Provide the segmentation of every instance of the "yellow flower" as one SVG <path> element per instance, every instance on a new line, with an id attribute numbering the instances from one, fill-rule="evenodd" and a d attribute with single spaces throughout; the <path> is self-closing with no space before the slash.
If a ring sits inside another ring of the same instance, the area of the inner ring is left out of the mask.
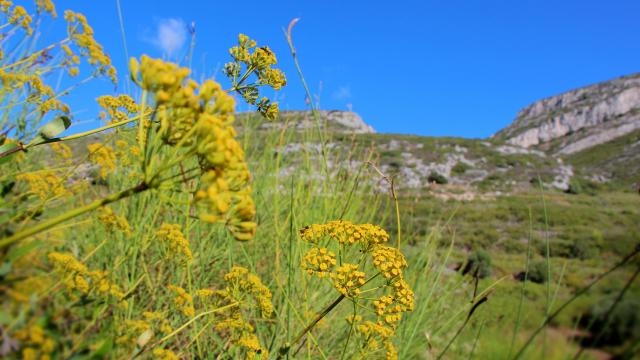
<path id="1" fill-rule="evenodd" d="M 254 359 L 258 354 L 262 358 L 268 358 L 268 350 L 262 347 L 256 335 L 252 333 L 250 334 L 246 334 L 241 337 L 236 341 L 236 345 L 240 346 L 246 350 L 246 359 Z"/>
<path id="2" fill-rule="evenodd" d="M 51 0 L 36 0 L 36 4 L 38 11 L 45 11 L 51 14 L 51 16 L 56 17 L 57 15 L 56 11 L 55 6 Z"/>
<path id="3" fill-rule="evenodd" d="M 97 102 L 104 110 L 110 119 L 109 123 L 113 123 L 122 122 L 128 120 L 130 116 L 136 113 L 140 110 L 139 107 L 132 98 L 127 95 L 120 95 L 116 97 L 107 95 L 98 97 Z"/>
<path id="4" fill-rule="evenodd" d="M 116 169 L 116 156 L 114 150 L 109 146 L 99 143 L 88 144 L 87 148 L 89 152 L 89 157 L 92 162 L 97 165 L 100 166 L 100 170 L 99 174 L 101 178 L 106 179 L 109 174 Z"/>
<path id="5" fill-rule="evenodd" d="M 118 286 L 110 282 L 107 278 L 107 274 L 102 271 L 91 271 L 86 265 L 79 261 L 70 253 L 51 252 L 48 256 L 49 261 L 51 262 L 55 270 L 63 279 L 63 283 L 69 291 L 75 290 L 86 296 L 92 295 L 96 297 L 108 298 L 112 298 L 116 299 L 121 307 L 126 307 L 125 295 Z"/>
<path id="6" fill-rule="evenodd" d="M 302 268 L 310 275 L 316 274 L 319 277 L 324 277 L 331 272 L 331 271 L 336 264 L 336 257 L 334 253 L 325 248 L 313 248 L 307 252 L 303 258 L 302 263 Z"/>
<path id="7" fill-rule="evenodd" d="M 377 246 L 372 252 L 373 264 L 383 275 L 387 279 L 389 279 L 402 276 L 402 270 L 407 267 L 407 263 L 403 255 L 397 248 L 384 246 Z"/>
<path id="8" fill-rule="evenodd" d="M 249 272 L 249 270 L 243 267 L 238 266 L 234 266 L 231 271 L 224 276 L 225 281 L 230 284 L 231 289 L 236 289 L 242 294 L 250 295 L 256 302 L 262 313 L 263 317 L 267 317 L 271 315 L 273 311 L 273 306 L 271 301 L 272 295 L 270 291 L 257 276 Z"/>
<path id="9" fill-rule="evenodd" d="M 272 120 L 276 118 L 278 113 L 278 104 L 269 102 L 271 101 L 264 97 L 258 102 L 259 93 L 258 86 L 270 86 L 275 90 L 279 90 L 286 85 L 286 78 L 284 73 L 280 69 L 271 68 L 278 62 L 275 55 L 268 46 L 256 47 L 257 43 L 243 34 L 238 35 L 238 45 L 230 48 L 229 52 L 233 61 L 225 64 L 225 73 L 230 79 L 233 85 L 233 89 L 249 104 L 256 105 L 259 112 L 266 118 Z M 247 84 L 250 75 L 254 75 L 257 81 Z"/>
<path id="10" fill-rule="evenodd" d="M 193 303 L 193 298 L 186 290 L 181 287 L 170 285 L 169 284 L 168 289 L 174 292 L 176 295 L 174 298 L 174 303 L 183 314 L 188 317 L 193 317 L 195 314 L 195 309 Z"/>
<path id="11" fill-rule="evenodd" d="M 87 57 L 89 64 L 95 66 L 98 73 L 105 76 L 109 77 L 113 83 L 117 83 L 116 69 L 112 66 L 110 57 L 105 53 L 103 47 L 94 38 L 94 32 L 92 28 L 88 23 L 86 17 L 82 14 L 74 12 L 70 10 L 66 10 L 63 17 L 68 24 L 68 34 L 71 39 L 80 50 L 80 54 Z"/>
<path id="12" fill-rule="evenodd" d="M 10 14 L 8 19 L 9 23 L 22 27 L 27 33 L 27 34 L 31 35 L 33 30 L 31 29 L 32 17 L 28 13 L 24 7 L 20 6 L 15 6 Z"/>
<path id="13" fill-rule="evenodd" d="M 167 244 L 172 255 L 176 253 L 183 257 L 186 261 L 190 261 L 192 258 L 192 253 L 190 247 L 189 242 L 182 233 L 180 225 L 176 224 L 169 224 L 163 223 L 160 228 L 156 233 L 156 235 L 159 239 Z"/>
<path id="14" fill-rule="evenodd" d="M 67 192 L 64 186 L 62 179 L 58 178 L 54 172 L 50 170 L 47 170 L 38 172 L 21 174 L 16 177 L 18 181 L 24 181 L 28 183 L 30 192 L 37 195 L 42 200 L 65 195 Z"/>
<path id="15" fill-rule="evenodd" d="M 401 279 L 393 283 L 394 295 L 395 301 L 401 305 L 403 311 L 412 311 L 414 308 L 414 293 L 404 279 Z"/>
<path id="16" fill-rule="evenodd" d="M 385 341 L 384 345 L 386 352 L 385 354 L 386 360 L 394 360 L 398 359 L 398 353 L 397 349 L 394 344 L 390 341 Z"/>
<path id="17" fill-rule="evenodd" d="M 61 158 L 65 160 L 67 160 L 71 158 L 73 154 L 72 153 L 71 149 L 65 144 L 61 142 L 55 142 L 51 144 L 51 146 L 52 150 Z"/>
<path id="18" fill-rule="evenodd" d="M 365 273 L 358 270 L 358 266 L 354 264 L 344 263 L 343 265 L 338 267 L 331 275 L 335 288 L 346 297 L 354 297 L 358 296 L 360 292 L 359 288 L 365 284 Z"/>
<path id="19" fill-rule="evenodd" d="M 98 213 L 99 211 L 98 220 L 104 224 L 107 230 L 111 232 L 115 230 L 122 231 L 127 237 L 131 235 L 131 229 L 129 224 L 127 220 L 124 216 L 119 216 L 115 214 L 111 208 L 107 206 L 104 206 L 98 209 Z"/>
<path id="20" fill-rule="evenodd" d="M 152 352 L 155 358 L 161 360 L 179 360 L 179 358 L 173 351 L 165 349 L 160 348 L 156 348 Z"/>
<path id="21" fill-rule="evenodd" d="M 337 241 L 341 244 L 350 245 L 359 244 L 367 251 L 372 250 L 374 245 L 380 244 L 388 241 L 389 237 L 386 231 L 378 226 L 370 224 L 354 224 L 348 221 L 339 220 L 328 222 L 330 223 L 320 225 L 316 224 L 308 226 L 300 230 L 300 237 L 307 242 L 317 243 L 326 237 Z"/>

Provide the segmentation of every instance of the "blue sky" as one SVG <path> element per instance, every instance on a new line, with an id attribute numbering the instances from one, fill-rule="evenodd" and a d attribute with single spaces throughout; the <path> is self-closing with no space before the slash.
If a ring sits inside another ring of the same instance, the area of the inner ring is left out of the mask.
<path id="1" fill-rule="evenodd" d="M 290 83 L 278 96 L 282 109 L 305 109 L 305 95 L 295 71 L 282 31 L 293 17 L 301 19 L 294 31 L 294 39 L 302 68 L 313 93 L 318 96 L 322 109 L 353 109 L 378 131 L 439 136 L 486 137 L 510 123 L 519 109 L 538 99 L 588 84 L 640 71 L 640 1 L 576 1 L 526 0 L 372 1 L 321 0 L 311 1 L 175 1 L 121 0 L 129 56 L 149 55 L 180 60 L 187 51 L 189 40 L 186 26 L 194 21 L 196 28 L 196 50 L 192 65 L 197 76 L 223 76 L 219 69 L 229 59 L 227 49 L 235 43 L 237 34 L 242 32 L 273 49 Z M 115 0 L 89 1 L 56 1 L 59 13 L 68 8 L 85 13 L 95 30 L 97 38 L 111 55 L 123 79 L 126 73 L 126 61 Z M 77 112 L 76 119 L 89 121 L 98 109 L 91 101 L 101 92 L 115 90 L 104 82 L 91 84 L 69 102 Z M 55 32 L 48 28 L 46 37 Z"/>

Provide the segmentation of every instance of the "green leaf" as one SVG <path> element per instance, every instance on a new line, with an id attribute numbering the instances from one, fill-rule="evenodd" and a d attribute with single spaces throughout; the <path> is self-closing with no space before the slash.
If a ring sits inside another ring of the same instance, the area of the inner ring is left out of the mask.
<path id="1" fill-rule="evenodd" d="M 71 120 L 66 116 L 59 116 L 46 124 L 40 129 L 39 133 L 46 139 L 51 139 L 62 133 L 64 131 L 71 125 Z"/>
<path id="2" fill-rule="evenodd" d="M 71 125 L 71 121 L 69 117 L 65 116 L 59 116 L 49 122 L 39 129 L 38 134 L 34 138 L 27 146 L 31 146 L 46 142 L 46 141 L 54 138 L 60 134 L 67 129 Z"/>
<path id="3" fill-rule="evenodd" d="M 9 262 L 5 262 L 0 265 L 0 277 L 3 277 L 10 273 L 10 272 L 12 268 L 12 264 Z"/>
<path id="4" fill-rule="evenodd" d="M 90 358 L 95 359 L 101 359 L 107 357 L 111 352 L 113 347 L 113 343 L 112 339 L 107 339 L 102 341 L 102 343 L 98 346 L 97 346 L 95 351 L 91 354 Z"/>

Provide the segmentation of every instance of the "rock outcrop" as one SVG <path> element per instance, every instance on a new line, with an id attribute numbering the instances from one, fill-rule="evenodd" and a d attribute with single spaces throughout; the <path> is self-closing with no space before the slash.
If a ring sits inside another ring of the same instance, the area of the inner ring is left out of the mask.
<path id="1" fill-rule="evenodd" d="M 593 146 L 607 142 L 640 128 L 640 73 L 638 73 L 585 87 L 538 101 L 520 111 L 512 124 L 494 135 L 495 139 L 505 140 L 510 144 L 525 147 L 535 147 L 558 154 L 568 154 L 575 153 Z"/>
<path id="2" fill-rule="evenodd" d="M 375 131 L 370 125 L 366 124 L 358 114 L 351 111 L 330 110 L 328 111 L 322 110 L 318 112 L 323 125 L 334 131 L 359 134 L 375 133 Z M 264 127 L 282 126 L 283 121 L 288 120 L 295 123 L 297 128 L 301 129 L 306 128 L 312 128 L 316 126 L 316 123 L 312 113 L 309 111 L 282 111 L 279 116 L 279 121 L 271 123 L 265 123 Z"/>

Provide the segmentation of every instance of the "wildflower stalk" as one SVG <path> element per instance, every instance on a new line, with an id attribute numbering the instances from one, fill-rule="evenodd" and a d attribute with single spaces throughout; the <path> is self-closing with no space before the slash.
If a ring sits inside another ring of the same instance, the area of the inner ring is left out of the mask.
<path id="1" fill-rule="evenodd" d="M 550 322 L 556 318 L 563 310 L 575 300 L 589 291 L 594 286 L 604 278 L 616 270 L 620 268 L 632 260 L 637 255 L 640 253 L 640 244 L 632 252 L 611 268 L 605 272 L 600 274 L 587 285 L 579 290 L 570 298 L 558 307 L 555 311 L 545 318 L 545 320 L 529 337 L 523 346 L 518 351 L 512 359 L 516 360 L 522 358 L 523 354 L 540 332 L 546 328 Z"/>
<path id="2" fill-rule="evenodd" d="M 338 305 L 346 296 L 342 294 L 329 305 L 320 313 L 316 316 L 312 322 L 308 325 L 296 336 L 292 342 L 286 344 L 279 349 L 277 359 L 281 359 L 288 354 L 292 346 L 299 342 L 311 329 Z"/>
<path id="3" fill-rule="evenodd" d="M 136 186 L 108 196 L 104 198 L 95 201 L 87 205 L 73 209 L 58 216 L 17 233 L 9 237 L 0 240 L 0 249 L 4 249 L 10 245 L 40 232 L 47 230 L 52 227 L 63 222 L 76 217 L 105 205 L 118 201 L 149 189 L 151 187 L 145 181 Z"/>
<path id="4" fill-rule="evenodd" d="M 342 353 L 340 358 L 341 360 L 345 358 L 347 348 L 352 336 L 355 324 L 355 317 L 357 313 L 357 304 L 354 300 L 353 305 L 353 317 L 350 325 L 349 332 L 347 338 L 343 347 Z"/>
<path id="5" fill-rule="evenodd" d="M 49 139 L 45 141 L 41 142 L 34 142 L 24 145 L 22 143 L 18 143 L 17 146 L 10 149 L 4 152 L 0 153 L 0 158 L 5 157 L 17 152 L 25 151 L 31 147 L 51 143 L 60 142 L 72 140 L 84 137 L 104 131 L 109 129 L 119 127 L 139 120 L 145 115 L 143 114 L 138 115 L 138 116 L 122 121 L 114 123 L 101 127 L 87 131 L 63 137 Z"/>
<path id="6" fill-rule="evenodd" d="M 400 251 L 401 237 L 401 224 L 399 204 L 395 189 L 395 183 L 393 178 L 386 175 L 371 162 L 369 161 L 369 165 L 385 180 L 389 183 L 390 187 L 390 192 L 394 201 L 395 205 L 396 218 L 397 226 L 397 247 Z"/>
<path id="7" fill-rule="evenodd" d="M 151 345 L 141 349 L 138 353 L 131 357 L 135 358 L 139 356 L 150 349 L 152 349 L 164 342 L 165 342 L 184 330 L 186 328 L 197 320 L 205 316 L 227 310 L 234 307 L 239 305 L 238 301 L 224 306 L 203 312 L 195 316 L 175 330 L 161 339 L 157 341 Z"/>
<path id="8" fill-rule="evenodd" d="M 315 106 L 308 86 L 305 79 L 297 58 L 297 53 L 294 46 L 291 33 L 294 25 L 300 20 L 296 18 L 291 21 L 285 34 L 297 71 L 300 78 L 311 108 L 312 114 L 316 122 L 317 133 L 321 144 L 321 153 L 322 153 L 324 169 L 327 175 L 329 175 L 328 168 L 325 139 L 321 130 L 321 121 L 320 116 Z"/>
<path id="9" fill-rule="evenodd" d="M 72 140 L 80 138 L 97 133 L 113 128 L 128 124 L 136 121 L 140 119 L 143 115 L 139 115 L 130 119 L 125 120 L 94 129 L 84 132 L 76 134 L 58 138 L 54 138 L 41 143 L 26 144 L 24 147 L 25 150 L 32 146 L 40 145 L 42 144 L 58 142 Z"/>

